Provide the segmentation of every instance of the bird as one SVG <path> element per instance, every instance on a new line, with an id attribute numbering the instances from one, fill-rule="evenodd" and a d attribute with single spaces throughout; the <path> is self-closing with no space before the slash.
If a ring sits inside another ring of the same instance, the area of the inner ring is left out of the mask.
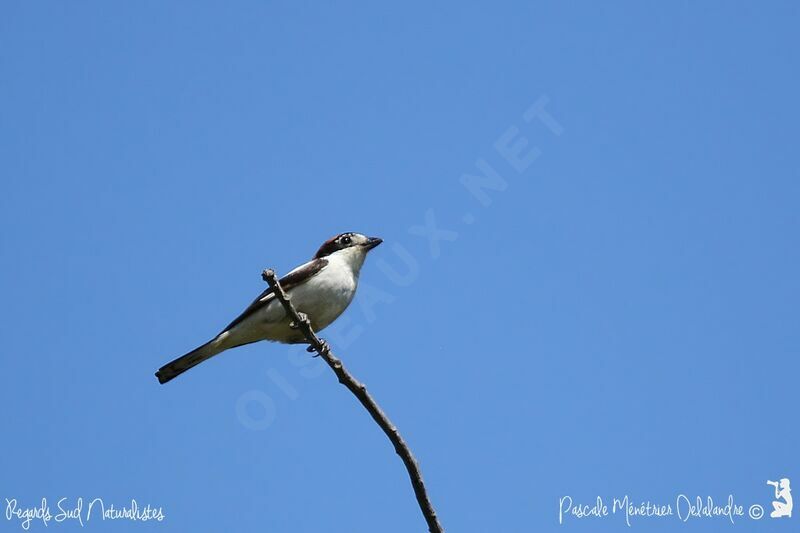
<path id="1" fill-rule="evenodd" d="M 326 240 L 311 260 L 292 270 L 278 281 L 288 295 L 298 312 L 307 316 L 315 332 L 322 330 L 339 317 L 350 304 L 356 292 L 360 271 L 369 251 L 382 243 L 382 239 L 348 231 Z M 197 365 L 226 350 L 264 340 L 290 344 L 308 343 L 302 332 L 293 325 L 271 287 L 264 291 L 234 320 L 210 341 L 161 367 L 156 373 L 159 383 L 164 384 Z"/>

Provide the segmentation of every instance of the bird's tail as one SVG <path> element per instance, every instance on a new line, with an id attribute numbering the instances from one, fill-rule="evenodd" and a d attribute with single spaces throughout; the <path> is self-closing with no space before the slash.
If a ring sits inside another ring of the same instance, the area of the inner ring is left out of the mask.
<path id="1" fill-rule="evenodd" d="M 174 360 L 161 367 L 155 374 L 161 384 L 168 382 L 184 372 L 227 349 L 228 347 L 223 345 L 219 336 L 205 344 Z"/>

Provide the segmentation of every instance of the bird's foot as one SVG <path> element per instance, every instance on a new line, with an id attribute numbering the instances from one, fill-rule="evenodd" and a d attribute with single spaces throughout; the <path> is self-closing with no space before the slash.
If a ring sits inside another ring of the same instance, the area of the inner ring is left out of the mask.
<path id="1" fill-rule="evenodd" d="M 317 350 L 317 348 L 313 345 L 309 345 L 305 350 L 310 353 L 315 353 L 314 357 L 318 357 L 321 355 L 321 351 L 325 351 L 325 352 L 329 351 L 329 345 L 324 339 L 320 339 L 321 350 Z"/>
<path id="2" fill-rule="evenodd" d="M 301 312 L 298 312 L 299 317 L 301 322 L 307 322 L 308 318 L 306 314 Z M 295 321 L 291 321 L 289 325 L 290 329 L 299 329 L 300 325 Z"/>

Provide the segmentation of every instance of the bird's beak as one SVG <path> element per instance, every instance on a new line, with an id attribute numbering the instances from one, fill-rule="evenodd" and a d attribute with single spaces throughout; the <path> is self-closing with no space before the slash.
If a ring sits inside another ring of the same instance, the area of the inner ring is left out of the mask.
<path id="1" fill-rule="evenodd" d="M 364 245 L 367 249 L 368 250 L 370 250 L 376 247 L 382 243 L 384 241 L 380 238 L 374 237 L 370 237 Z"/>

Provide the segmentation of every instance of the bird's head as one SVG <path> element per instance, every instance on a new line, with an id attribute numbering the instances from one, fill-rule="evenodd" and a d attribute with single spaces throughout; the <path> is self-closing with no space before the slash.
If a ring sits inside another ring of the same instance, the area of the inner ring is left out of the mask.
<path id="1" fill-rule="evenodd" d="M 328 240 L 320 247 L 314 258 L 321 258 L 337 254 L 363 263 L 364 258 L 369 251 L 382 243 L 382 239 L 375 237 L 368 237 L 362 234 L 351 232 L 342 233 Z"/>

